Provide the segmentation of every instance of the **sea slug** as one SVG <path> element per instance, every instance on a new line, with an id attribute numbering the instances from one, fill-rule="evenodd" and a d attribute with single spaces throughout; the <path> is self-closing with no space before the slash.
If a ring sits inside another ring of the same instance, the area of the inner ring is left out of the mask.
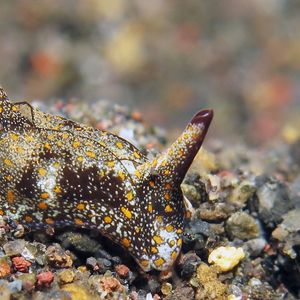
<path id="1" fill-rule="evenodd" d="M 144 271 L 148 271 L 152 269 L 165 270 L 172 266 L 181 249 L 183 229 L 186 208 L 184 203 L 180 185 L 203 141 L 213 116 L 212 110 L 204 110 L 197 113 L 177 140 L 162 154 L 150 161 L 134 146 L 118 136 L 59 117 L 44 113 L 32 107 L 27 102 L 11 103 L 2 89 L 0 90 L 0 214 L 18 222 L 29 228 L 36 229 L 47 227 L 79 226 L 85 228 L 95 228 L 116 243 L 122 245 L 134 258 Z"/>

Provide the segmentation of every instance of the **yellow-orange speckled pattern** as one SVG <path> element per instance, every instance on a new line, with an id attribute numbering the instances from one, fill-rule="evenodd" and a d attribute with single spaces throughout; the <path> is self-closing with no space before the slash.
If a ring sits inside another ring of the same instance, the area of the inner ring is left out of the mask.
<path id="1" fill-rule="evenodd" d="M 212 118 L 212 111 L 206 110 L 195 115 L 183 133 L 166 152 L 160 155 L 152 161 L 148 161 L 138 149 L 118 136 L 67 120 L 61 117 L 46 114 L 32 107 L 27 102 L 11 103 L 4 92 L 0 89 L 0 208 L 0 213 L 30 228 L 73 226 L 88 228 L 95 228 L 115 242 L 127 249 L 145 271 L 153 269 L 164 270 L 170 267 L 176 259 L 181 248 L 185 209 L 180 185 L 190 165 L 201 145 Z"/>

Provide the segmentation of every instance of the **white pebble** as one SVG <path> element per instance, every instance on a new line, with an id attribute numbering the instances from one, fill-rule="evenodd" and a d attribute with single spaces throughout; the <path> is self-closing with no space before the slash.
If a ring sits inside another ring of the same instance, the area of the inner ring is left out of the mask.
<path id="1" fill-rule="evenodd" d="M 212 263 L 220 267 L 221 271 L 224 272 L 228 271 L 234 268 L 245 256 L 245 254 L 242 248 L 237 248 L 228 246 L 226 247 L 220 247 L 216 249 L 213 250 L 210 254 L 208 258 L 208 262 L 211 264 Z"/>

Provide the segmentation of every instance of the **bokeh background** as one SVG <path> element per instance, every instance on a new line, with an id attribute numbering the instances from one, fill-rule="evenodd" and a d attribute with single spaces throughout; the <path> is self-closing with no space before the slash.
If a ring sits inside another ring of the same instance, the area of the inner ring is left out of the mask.
<path id="1" fill-rule="evenodd" d="M 216 114 L 212 130 L 213 136 L 228 140 L 241 140 L 251 144 L 264 144 L 279 137 L 291 141 L 299 139 L 300 125 L 300 0 L 253 0 L 249 1 L 231 0 L 224 1 L 174 0 L 170 1 L 156 0 L 113 0 L 62 0 L 0 1 L 0 83 L 14 100 L 38 100 L 49 101 L 55 99 L 90 101 L 105 99 L 132 107 L 140 111 L 147 122 L 165 127 L 171 132 L 183 127 L 191 116 L 200 108 L 213 107 Z"/>

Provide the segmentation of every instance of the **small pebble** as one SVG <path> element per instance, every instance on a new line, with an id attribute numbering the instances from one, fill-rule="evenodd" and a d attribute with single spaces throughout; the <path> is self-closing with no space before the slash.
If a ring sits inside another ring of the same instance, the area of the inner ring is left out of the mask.
<path id="1" fill-rule="evenodd" d="M 164 282 L 162 285 L 161 290 L 162 294 L 166 296 L 170 294 L 171 293 L 173 288 L 171 284 L 167 282 Z"/>
<path id="2" fill-rule="evenodd" d="M 36 280 L 36 275 L 33 273 L 26 273 L 21 275 L 17 277 L 22 281 L 22 286 L 24 290 L 29 291 L 33 290 L 35 286 Z"/>
<path id="3" fill-rule="evenodd" d="M 237 212 L 235 213 L 227 220 L 226 225 L 226 231 L 228 232 L 229 236 L 233 238 L 237 238 L 243 240 L 247 240 L 255 238 L 261 235 L 260 227 L 257 220 L 247 213 L 242 211 L 243 212 Z"/>
<path id="4" fill-rule="evenodd" d="M 130 269 L 125 265 L 120 264 L 122 265 L 117 265 L 116 264 L 115 269 L 117 273 L 120 277 L 125 278 L 129 275 Z"/>
<path id="5" fill-rule="evenodd" d="M 210 254 L 208 258 L 208 262 L 211 264 L 214 264 L 218 266 L 222 272 L 226 272 L 232 270 L 245 256 L 245 254 L 242 248 L 238 248 L 232 247 L 229 246 L 225 247 L 222 246 L 213 250 Z"/>
<path id="6" fill-rule="evenodd" d="M 1 257 L 0 260 L 0 277 L 1 279 L 11 274 L 11 268 L 6 257 Z"/>
<path id="7" fill-rule="evenodd" d="M 67 284 L 62 287 L 62 290 L 67 292 L 70 294 L 71 298 L 70 300 L 91 300 L 95 299 L 88 291 L 86 288 L 80 285 L 72 283 L 68 284 Z"/>
<path id="8" fill-rule="evenodd" d="M 50 285 L 53 281 L 54 280 L 54 276 L 52 272 L 50 271 L 45 271 L 47 272 L 43 272 L 37 275 L 37 283 L 39 286 L 43 286 L 47 287 L 50 286 Z"/>
<path id="9" fill-rule="evenodd" d="M 24 273 L 28 272 L 28 268 L 32 265 L 31 262 L 30 262 L 26 260 L 22 257 L 14 257 L 13 259 L 12 257 L 12 262 L 14 267 L 16 270 Z"/>
<path id="10" fill-rule="evenodd" d="M 96 258 L 92 257 L 88 257 L 90 258 L 87 258 L 86 263 L 87 267 L 88 267 L 94 271 L 97 271 L 99 268 L 98 262 L 97 262 Z"/>
<path id="11" fill-rule="evenodd" d="M 104 291 L 110 293 L 114 291 L 118 291 L 121 292 L 125 289 L 124 288 L 121 284 L 116 278 L 110 276 L 108 277 L 104 276 L 100 279 L 100 283 Z"/>
<path id="12" fill-rule="evenodd" d="M 243 248 L 248 252 L 251 257 L 256 257 L 260 255 L 264 249 L 266 245 L 266 240 L 263 238 L 258 238 L 254 239 L 251 239 L 244 243 Z"/>
<path id="13" fill-rule="evenodd" d="M 70 269 L 66 269 L 62 271 L 59 274 L 59 278 L 60 282 L 64 284 L 68 283 L 72 283 L 74 281 L 75 275 L 74 271 Z"/>
<path id="14" fill-rule="evenodd" d="M 7 282 L 5 282 L 0 284 L 0 299 L 3 300 L 9 300 L 13 299 L 11 297 L 12 292 L 11 291 L 8 287 L 8 286 Z"/>
<path id="15" fill-rule="evenodd" d="M 190 252 L 180 256 L 179 260 L 177 265 L 180 270 L 180 274 L 182 278 L 187 279 L 191 278 L 194 273 L 195 272 L 198 265 L 200 264 L 201 260 L 194 252 Z"/>
<path id="16" fill-rule="evenodd" d="M 247 180 L 243 181 L 238 185 L 238 186 L 233 189 L 229 197 L 229 201 L 233 203 L 234 203 L 240 207 L 244 206 L 250 198 L 254 193 L 256 191 L 255 184 L 254 182 L 251 182 Z"/>
<path id="17" fill-rule="evenodd" d="M 50 263 L 51 264 L 57 267 L 63 268 L 67 268 L 72 266 L 73 265 L 73 261 L 68 251 L 65 251 L 59 244 L 55 244 L 53 245 L 48 247 L 46 251 L 46 255 L 48 260 Z"/>
<path id="18" fill-rule="evenodd" d="M 15 280 L 11 282 L 8 283 L 8 287 L 11 291 L 12 293 L 16 293 L 21 291 L 22 289 L 22 280 L 17 280 L 19 279 Z"/>
<path id="19" fill-rule="evenodd" d="M 148 286 L 152 294 L 153 293 L 158 293 L 160 290 L 160 283 L 154 278 L 150 278 L 148 281 Z"/>
<path id="20" fill-rule="evenodd" d="M 179 285 L 174 291 L 164 298 L 166 300 L 194 300 L 195 298 L 195 293 L 193 288 L 189 286 L 183 286 Z"/>
<path id="21" fill-rule="evenodd" d="M 8 242 L 2 246 L 4 250 L 6 255 L 9 256 L 16 256 L 21 254 L 25 247 L 25 240 L 21 239 L 19 239 L 12 241 Z"/>

